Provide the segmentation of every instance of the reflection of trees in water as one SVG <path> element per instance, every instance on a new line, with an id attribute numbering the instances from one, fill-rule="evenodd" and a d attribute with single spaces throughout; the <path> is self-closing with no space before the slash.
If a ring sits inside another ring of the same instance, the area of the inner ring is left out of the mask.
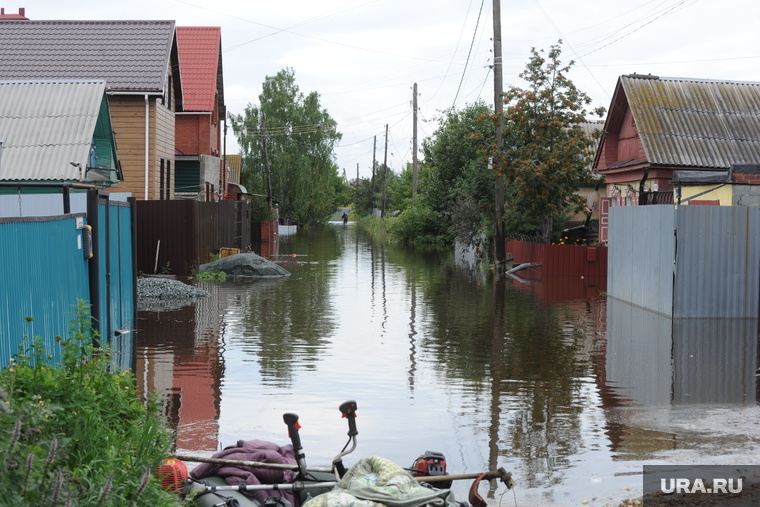
<path id="1" fill-rule="evenodd" d="M 261 376 L 282 385 L 290 384 L 296 363 L 299 370 L 313 369 L 319 359 L 318 351 L 326 347 L 336 326 L 334 308 L 331 299 L 331 286 L 335 276 L 335 267 L 332 262 L 340 255 L 343 246 L 337 236 L 328 228 L 323 230 L 305 231 L 281 241 L 280 251 L 298 255 L 286 267 L 293 275 L 276 283 L 263 283 L 259 289 L 254 284 L 248 294 L 243 320 L 244 336 L 237 338 L 239 342 L 245 344 L 244 349 L 259 362 Z"/>
<path id="2" fill-rule="evenodd" d="M 531 295 L 515 290 L 507 282 L 501 294 L 488 280 L 487 286 L 473 284 L 472 275 L 447 265 L 440 272 L 440 277 L 422 289 L 429 323 L 420 347 L 435 356 L 435 361 L 444 371 L 442 378 L 460 379 L 482 395 L 482 403 L 490 403 L 490 420 L 482 423 L 491 425 L 491 439 L 498 439 L 496 452 L 503 457 L 520 460 L 522 469 L 519 473 L 525 487 L 539 487 L 562 482 L 562 470 L 570 466 L 569 457 L 575 455 L 583 444 L 581 436 L 582 388 L 591 371 L 588 342 L 594 335 L 586 326 L 593 324 L 594 315 L 583 304 L 551 305 L 540 302 Z"/>

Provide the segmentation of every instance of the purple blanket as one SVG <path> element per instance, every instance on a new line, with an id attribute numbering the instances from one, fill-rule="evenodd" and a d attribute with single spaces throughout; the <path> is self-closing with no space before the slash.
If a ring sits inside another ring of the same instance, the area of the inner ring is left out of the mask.
<path id="1" fill-rule="evenodd" d="M 229 485 L 238 485 L 242 482 L 251 485 L 288 483 L 294 478 L 295 472 L 290 470 L 275 469 L 236 465 L 225 465 L 210 463 L 203 463 L 191 471 L 191 477 L 199 480 L 205 477 L 218 476 L 223 478 Z M 256 440 L 250 441 L 238 441 L 236 446 L 228 447 L 212 456 L 214 458 L 234 460 L 296 465 L 297 463 L 292 445 L 279 446 L 271 442 Z M 301 504 L 293 491 L 273 490 L 264 490 L 260 491 L 245 491 L 245 495 L 258 501 L 263 505 L 265 498 L 274 496 L 286 498 L 295 507 Z"/>

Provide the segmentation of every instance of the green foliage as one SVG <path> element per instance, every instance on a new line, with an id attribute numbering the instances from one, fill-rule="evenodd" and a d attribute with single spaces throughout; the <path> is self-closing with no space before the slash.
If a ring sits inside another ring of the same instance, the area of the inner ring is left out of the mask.
<path id="1" fill-rule="evenodd" d="M 368 235 L 377 240 L 384 241 L 387 239 L 388 233 L 387 231 L 390 221 L 372 216 L 368 216 L 361 219 L 357 222 L 357 228 L 369 234 Z"/>
<path id="2" fill-rule="evenodd" d="M 361 216 L 367 216 L 371 214 L 373 201 L 371 180 L 368 178 L 360 178 L 351 181 L 350 186 L 350 190 L 353 208 L 354 212 Z"/>
<path id="3" fill-rule="evenodd" d="M 437 214 L 438 218 L 449 230 L 445 236 L 456 237 L 462 241 L 472 243 L 492 215 L 494 175 L 488 168 L 488 159 L 484 149 L 494 135 L 493 112 L 484 102 L 478 102 L 458 111 L 451 110 L 441 120 L 441 125 L 430 138 L 423 142 L 425 160 L 418 185 L 421 201 Z"/>
<path id="4" fill-rule="evenodd" d="M 502 157 L 507 193 L 506 229 L 513 231 L 524 231 L 528 226 L 548 243 L 555 229 L 555 222 L 568 212 L 576 211 L 584 204 L 574 194 L 581 184 L 589 180 L 593 154 L 590 148 L 594 142 L 581 127 L 588 113 L 586 108 L 592 101 L 586 94 L 577 89 L 567 75 L 573 64 L 563 65 L 560 60 L 561 49 L 559 44 L 551 47 L 545 59 L 542 52 L 533 49 L 531 59 L 520 76 L 529 84 L 526 89 L 511 87 L 504 95 L 505 106 L 504 117 L 506 151 L 491 152 L 491 156 Z M 595 114 L 603 115 L 604 109 L 596 109 Z"/>
<path id="5" fill-rule="evenodd" d="M 56 337 L 62 352 L 60 364 L 53 365 L 41 339 L 26 340 L 21 350 L 0 374 L 0 467 L 0 504 L 17 506 L 60 505 L 96 506 L 157 505 L 176 505 L 175 496 L 163 491 L 152 474 L 171 450 L 173 438 L 161 418 L 161 405 L 154 399 L 143 405 L 136 393 L 134 377 L 128 372 L 117 372 L 108 349 L 93 346 L 97 337 L 91 326 L 87 304 L 80 301 L 76 307 L 67 339 Z"/>
<path id="6" fill-rule="evenodd" d="M 199 271 L 196 275 L 196 279 L 200 281 L 226 281 L 226 273 L 221 271 L 217 272 L 203 271 Z"/>
<path id="7" fill-rule="evenodd" d="M 337 207 L 336 186 L 337 167 L 334 161 L 334 149 L 341 137 L 336 123 L 320 105 L 319 96 L 315 91 L 305 95 L 299 91 L 293 69 L 285 69 L 273 76 L 267 76 L 259 96 L 260 106 L 248 105 L 243 115 L 230 115 L 230 121 L 242 150 L 243 166 L 242 182 L 251 193 L 268 195 L 267 166 L 273 199 L 278 199 L 280 217 L 287 223 L 309 224 L 326 222 Z"/>
<path id="8" fill-rule="evenodd" d="M 335 208 L 342 207 L 349 207 L 352 201 L 350 186 L 346 183 L 343 177 L 337 174 L 337 171 L 333 177 L 332 186 L 333 184 L 334 189 L 333 193 L 334 197 L 333 203 Z"/>
<path id="9" fill-rule="evenodd" d="M 398 217 L 389 222 L 388 227 L 388 231 L 394 239 L 405 243 L 418 244 L 444 245 L 452 243 L 452 238 L 447 227 L 441 223 L 438 214 L 424 204 L 421 204 L 407 208 Z"/>

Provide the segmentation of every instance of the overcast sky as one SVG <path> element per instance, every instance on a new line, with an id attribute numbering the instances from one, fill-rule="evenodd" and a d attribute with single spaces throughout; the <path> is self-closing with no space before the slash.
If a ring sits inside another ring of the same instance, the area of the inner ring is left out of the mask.
<path id="1" fill-rule="evenodd" d="M 303 93 L 318 92 L 322 105 L 336 121 L 343 138 L 336 151 L 336 162 L 349 178 L 369 176 L 373 157 L 373 139 L 377 139 L 376 158 L 381 164 L 385 156 L 385 128 L 388 124 L 387 165 L 398 173 L 412 158 L 413 83 L 418 85 L 418 141 L 433 134 L 440 112 L 482 99 L 491 106 L 495 97 L 492 66 L 493 0 L 144 0 L 104 1 L 18 0 L 19 6 L 5 6 L 6 13 L 15 13 L 23 6 L 29 19 L 123 20 L 134 19 L 175 20 L 178 26 L 221 26 L 225 97 L 229 113 L 241 114 L 247 104 L 258 104 L 262 81 L 287 67 L 294 68 L 296 82 Z M 600 106 L 608 108 L 619 75 L 637 73 L 674 77 L 760 81 L 760 1 L 750 0 L 501 0 L 504 87 L 523 86 L 519 76 L 530 56 L 531 48 L 546 50 L 563 39 L 563 61 L 576 60 L 569 77 Z M 231 128 L 227 140 L 227 153 L 239 153 Z"/>

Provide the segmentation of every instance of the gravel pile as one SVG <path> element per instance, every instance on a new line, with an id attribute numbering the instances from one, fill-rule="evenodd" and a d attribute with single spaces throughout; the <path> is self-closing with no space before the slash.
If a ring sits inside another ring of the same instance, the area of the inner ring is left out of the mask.
<path id="1" fill-rule="evenodd" d="M 141 300 L 148 300 L 169 299 L 173 300 L 180 299 L 190 299 L 211 296 L 208 292 L 199 288 L 174 279 L 155 277 L 149 277 L 147 278 L 138 278 L 137 285 L 138 298 Z"/>

